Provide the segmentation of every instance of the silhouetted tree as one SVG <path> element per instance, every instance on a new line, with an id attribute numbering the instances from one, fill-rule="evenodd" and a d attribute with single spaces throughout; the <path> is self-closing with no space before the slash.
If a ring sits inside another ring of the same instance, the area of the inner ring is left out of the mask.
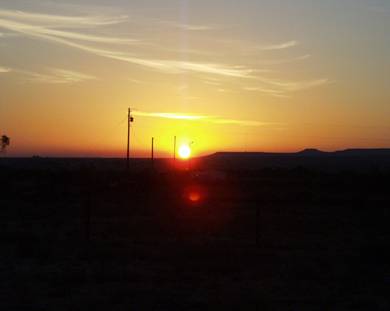
<path id="1" fill-rule="evenodd" d="M 2 135 L 1 140 L 1 152 L 5 152 L 6 148 L 6 147 L 10 145 L 10 138 L 8 136 L 4 135 Z"/>

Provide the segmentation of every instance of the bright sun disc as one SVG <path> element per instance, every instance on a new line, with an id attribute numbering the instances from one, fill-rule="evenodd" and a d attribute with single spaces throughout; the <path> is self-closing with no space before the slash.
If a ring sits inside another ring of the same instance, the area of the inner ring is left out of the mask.
<path id="1" fill-rule="evenodd" d="M 184 159 L 188 159 L 189 158 L 191 154 L 191 150 L 189 146 L 187 145 L 182 145 L 179 149 L 179 154 L 180 158 Z"/>

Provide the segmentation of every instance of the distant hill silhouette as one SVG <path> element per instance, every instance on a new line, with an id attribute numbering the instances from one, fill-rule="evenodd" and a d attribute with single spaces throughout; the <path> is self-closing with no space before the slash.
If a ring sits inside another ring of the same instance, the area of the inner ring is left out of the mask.
<path id="1" fill-rule="evenodd" d="M 320 156 L 325 155 L 328 153 L 317 149 L 305 149 L 297 153 L 298 155 L 311 156 Z"/>
<path id="2" fill-rule="evenodd" d="M 341 156 L 390 156 L 390 149 L 345 149 L 347 150 L 333 152 L 334 155 Z"/>
<path id="3" fill-rule="evenodd" d="M 302 168 L 333 172 L 347 170 L 367 172 L 373 170 L 377 171 L 390 170 L 390 149 L 349 149 L 332 152 L 326 152 L 315 149 L 306 149 L 293 153 L 277 153 L 255 152 L 218 152 L 204 158 L 205 167 L 215 167 L 220 169 L 239 170 L 255 170 L 267 168 L 285 168 L 290 169 L 300 167 Z"/>
<path id="4" fill-rule="evenodd" d="M 349 156 L 368 157 L 376 156 L 385 157 L 390 156 L 390 149 L 349 149 L 331 152 L 322 151 L 317 149 L 312 149 L 308 148 L 298 152 L 290 153 L 280 153 L 258 152 L 218 152 L 213 154 L 207 157 L 216 158 L 235 158 L 240 157 L 244 158 L 265 157 L 293 157 L 316 157 L 320 156 L 333 157 Z"/>

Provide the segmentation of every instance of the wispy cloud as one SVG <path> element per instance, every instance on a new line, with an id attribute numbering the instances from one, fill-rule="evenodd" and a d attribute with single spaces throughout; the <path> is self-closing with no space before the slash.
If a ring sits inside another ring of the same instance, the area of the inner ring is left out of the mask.
<path id="1" fill-rule="evenodd" d="M 0 73 L 7 73 L 13 70 L 10 68 L 0 66 Z"/>
<path id="2" fill-rule="evenodd" d="M 306 54 L 301 56 L 289 58 L 284 59 L 266 60 L 261 60 L 259 63 L 259 64 L 264 65 L 279 65 L 283 64 L 292 63 L 305 60 L 310 58 L 311 56 L 310 54 Z"/>
<path id="3" fill-rule="evenodd" d="M 267 126 L 274 125 L 277 123 L 267 122 L 263 122 L 246 120 L 226 119 L 220 118 L 216 118 L 212 120 L 212 123 L 219 124 L 237 125 L 242 126 L 258 127 L 263 126 Z"/>
<path id="4" fill-rule="evenodd" d="M 75 26 L 79 27 L 86 26 L 100 26 L 111 25 L 121 23 L 127 20 L 127 16 L 123 15 L 119 16 L 69 16 L 45 14 L 27 12 L 21 11 L 0 9 L 0 17 L 9 18 L 19 20 L 28 21 L 33 23 L 48 24 L 52 26 Z"/>
<path id="5" fill-rule="evenodd" d="M 243 90 L 247 91 L 264 93 L 273 97 L 284 98 L 289 98 L 291 92 L 296 92 L 313 88 L 325 85 L 329 83 L 329 79 L 322 79 L 303 81 L 283 81 L 270 79 L 262 77 L 257 78 L 264 85 L 256 86 L 247 86 L 243 87 Z"/>
<path id="6" fill-rule="evenodd" d="M 27 80 L 31 82 L 41 83 L 60 84 L 72 84 L 96 79 L 96 77 L 82 73 L 74 71 L 67 70 L 55 68 L 51 68 L 45 73 L 41 73 L 26 71 L 21 70 L 16 72 L 23 74 L 27 77 Z"/>
<path id="7" fill-rule="evenodd" d="M 45 27 L 22 23 L 8 20 L 0 18 L 0 26 L 9 30 L 33 36 L 44 35 L 56 37 L 76 40 L 81 41 L 86 41 L 98 43 L 119 44 L 134 44 L 139 42 L 139 40 L 122 38 L 97 36 L 89 34 L 85 34 L 60 30 L 52 29 Z"/>
<path id="8" fill-rule="evenodd" d="M 289 41 L 276 44 L 272 44 L 259 47 L 260 50 L 268 51 L 269 50 L 279 50 L 286 49 L 297 46 L 299 43 L 298 41 L 292 40 L 293 41 Z"/>
<path id="9" fill-rule="evenodd" d="M 0 27 L 29 36 L 36 37 L 61 44 L 97 55 L 138 65 L 167 73 L 176 73 L 191 72 L 204 73 L 228 77 L 243 78 L 252 78 L 253 70 L 248 68 L 227 65 L 214 63 L 199 63 L 187 61 L 174 60 L 152 59 L 138 57 L 128 53 L 98 48 L 75 42 L 77 40 L 100 42 L 110 43 L 111 42 L 122 43 L 121 39 L 115 38 L 103 38 L 49 29 L 42 26 L 38 27 L 31 25 L 0 19 Z"/>
<path id="10" fill-rule="evenodd" d="M 12 33 L 6 33 L 0 32 L 0 38 L 6 38 L 18 36 L 18 34 Z"/>
<path id="11" fill-rule="evenodd" d="M 186 48 L 182 47 L 178 47 L 174 48 L 165 46 L 158 45 L 154 45 L 150 43 L 147 45 L 152 46 L 160 51 L 165 51 L 177 54 L 184 55 L 192 55 L 203 56 L 207 57 L 211 56 L 215 57 L 219 55 L 220 54 L 216 51 L 211 51 L 204 48 L 200 49 Z"/>
<path id="12" fill-rule="evenodd" d="M 199 25 L 181 24 L 176 24 L 177 27 L 183 29 L 183 30 L 192 31 L 205 31 L 212 30 L 213 28 L 213 27 L 205 25 Z"/>
<path id="13" fill-rule="evenodd" d="M 211 63 L 199 63 L 187 61 L 155 59 L 140 58 L 128 54 L 119 52 L 95 49 L 90 47 L 72 44 L 72 46 L 102 56 L 113 59 L 119 60 L 130 63 L 135 64 L 152 69 L 166 73 L 173 74 L 188 72 L 203 73 L 228 77 L 241 78 L 255 78 L 252 74 L 254 70 L 247 68 L 240 68 L 223 64 Z"/>
<path id="14" fill-rule="evenodd" d="M 249 120 L 229 119 L 216 116 L 199 115 L 195 115 L 172 113 L 150 112 L 134 111 L 134 116 L 148 117 L 155 118 L 171 119 L 175 120 L 192 121 L 197 121 L 210 123 L 217 124 L 221 124 L 245 126 L 257 127 L 262 126 L 276 125 L 277 123 L 268 122 L 264 122 Z"/>
<path id="15" fill-rule="evenodd" d="M 189 121 L 204 120 L 209 118 L 208 116 L 196 115 L 187 115 L 175 113 L 171 113 L 151 112 L 135 111 L 134 110 L 133 115 L 137 116 L 148 117 L 161 118 L 168 119 L 185 120 Z"/>
<path id="16" fill-rule="evenodd" d="M 258 92 L 266 94 L 275 97 L 286 98 L 290 97 L 289 96 L 285 94 L 285 91 L 281 90 L 272 89 L 263 87 L 248 87 L 248 86 L 243 88 L 244 90 L 249 91 Z"/>
<path id="17" fill-rule="evenodd" d="M 126 80 L 131 83 L 138 84 L 147 84 L 147 82 L 141 80 L 129 78 Z"/>
<path id="18" fill-rule="evenodd" d="M 0 9 L 0 29 L 5 29 L 12 34 L 35 38 L 85 52 L 92 55 L 135 65 L 148 69 L 168 74 L 194 73 L 199 75 L 211 85 L 218 86 L 217 92 L 227 91 L 222 86 L 222 81 L 211 82 L 213 78 L 224 78 L 245 79 L 258 85 L 243 87 L 247 91 L 256 91 L 276 97 L 288 97 L 286 93 L 303 90 L 322 85 L 327 83 L 328 79 L 321 79 L 305 81 L 285 81 L 261 76 L 269 72 L 268 70 L 261 70 L 253 66 L 239 66 L 211 61 L 188 61 L 181 58 L 172 58 L 162 59 L 143 56 L 139 50 L 130 52 L 122 49 L 124 45 L 135 47 L 145 46 L 143 41 L 131 38 L 119 38 L 114 36 L 100 35 L 82 31 L 86 27 L 90 27 L 89 31 L 97 27 L 121 23 L 126 20 L 126 16 L 69 16 L 42 14 Z M 74 83 L 94 79 L 95 77 L 76 72 L 59 69 L 53 69 L 46 73 L 30 73 L 31 80 L 52 83 Z M 299 45 L 296 40 L 263 46 L 257 49 L 264 50 L 278 50 L 287 49 Z M 212 28 L 206 25 L 188 25 L 177 24 L 173 26 L 191 30 L 207 30 Z M 267 64 L 278 64 L 306 59 L 311 55 L 302 55 L 304 56 L 288 59 L 271 61 Z M 149 47 L 158 48 L 151 44 Z M 73 30 L 68 32 L 67 27 Z M 111 47 L 115 45 L 115 50 Z"/>
<path id="19" fill-rule="evenodd" d="M 177 28 L 188 31 L 206 31 L 210 30 L 215 29 L 215 27 L 208 25 L 194 24 L 190 24 L 180 23 L 172 21 L 154 21 L 157 22 L 159 24 L 165 25 Z"/>
<path id="20" fill-rule="evenodd" d="M 221 93 L 228 93 L 233 92 L 231 89 L 223 88 L 217 88 L 217 91 Z"/>
<path id="21" fill-rule="evenodd" d="M 283 81 L 271 79 L 263 77 L 260 77 L 257 79 L 264 83 L 279 88 L 279 90 L 287 92 L 291 92 L 304 90 L 323 85 L 327 84 L 330 81 L 327 79 L 321 79 L 302 81 Z"/>

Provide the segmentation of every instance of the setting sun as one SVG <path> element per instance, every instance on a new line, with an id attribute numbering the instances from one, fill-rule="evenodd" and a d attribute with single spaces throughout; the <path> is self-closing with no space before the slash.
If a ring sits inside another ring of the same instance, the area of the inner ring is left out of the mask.
<path id="1" fill-rule="evenodd" d="M 187 145 L 184 145 L 180 146 L 179 150 L 179 154 L 180 158 L 185 159 L 186 159 L 190 158 L 191 154 L 191 150 L 189 146 Z"/>

